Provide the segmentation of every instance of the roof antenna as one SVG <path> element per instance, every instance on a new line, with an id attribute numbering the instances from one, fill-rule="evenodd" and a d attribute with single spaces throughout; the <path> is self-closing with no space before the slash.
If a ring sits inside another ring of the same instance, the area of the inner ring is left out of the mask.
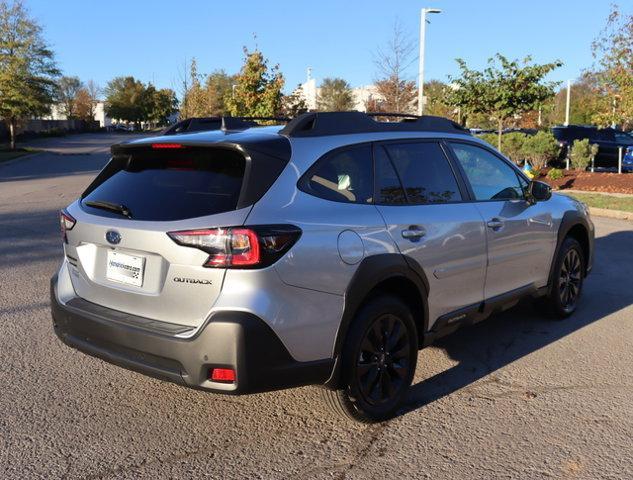
<path id="1" fill-rule="evenodd" d="M 307 69 L 307 82 L 309 82 L 312 78 L 312 67 L 309 66 Z"/>

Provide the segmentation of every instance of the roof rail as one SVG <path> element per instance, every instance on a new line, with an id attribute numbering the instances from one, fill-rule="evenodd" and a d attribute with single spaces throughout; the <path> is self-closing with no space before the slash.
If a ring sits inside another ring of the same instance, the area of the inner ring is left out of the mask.
<path id="1" fill-rule="evenodd" d="M 470 135 L 469 131 L 451 120 L 442 117 L 430 116 L 418 116 L 400 113 L 366 113 L 355 111 L 348 111 L 344 112 L 312 112 L 303 114 L 290 121 L 279 133 L 291 137 L 308 137 L 345 134 L 381 132 L 436 132 L 466 134 Z M 402 117 L 404 121 L 394 122 L 376 122 L 372 117 L 381 117 Z"/>
<path id="2" fill-rule="evenodd" d="M 254 116 L 250 117 L 244 116 L 215 116 L 211 117 L 193 117 L 185 119 L 169 127 L 162 132 L 162 135 L 169 135 L 207 131 L 219 130 L 228 131 L 237 131 L 259 126 L 258 121 L 265 121 L 283 123 L 287 123 L 291 119 L 284 117 L 264 117 Z"/>
<path id="3" fill-rule="evenodd" d="M 243 130 L 253 127 L 261 126 L 257 121 L 264 121 L 282 123 L 286 123 L 290 121 L 290 118 L 282 117 L 247 116 L 239 117 L 223 116 L 221 129 L 224 131 Z"/>

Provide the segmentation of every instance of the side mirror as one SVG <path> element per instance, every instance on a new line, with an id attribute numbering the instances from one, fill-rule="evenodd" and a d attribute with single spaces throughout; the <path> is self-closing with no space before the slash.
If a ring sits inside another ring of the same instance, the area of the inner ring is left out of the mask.
<path id="1" fill-rule="evenodd" d="M 544 182 L 538 181 L 531 181 L 528 187 L 528 199 L 534 202 L 539 201 L 546 201 L 550 199 L 552 195 L 552 191 L 551 186 Z"/>

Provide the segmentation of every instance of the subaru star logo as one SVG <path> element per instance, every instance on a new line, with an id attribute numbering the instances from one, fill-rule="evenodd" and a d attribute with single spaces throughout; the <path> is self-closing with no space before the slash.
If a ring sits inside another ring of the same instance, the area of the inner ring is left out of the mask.
<path id="1" fill-rule="evenodd" d="M 121 236 L 118 231 L 110 230 L 106 232 L 106 240 L 111 244 L 119 244 L 121 240 Z"/>

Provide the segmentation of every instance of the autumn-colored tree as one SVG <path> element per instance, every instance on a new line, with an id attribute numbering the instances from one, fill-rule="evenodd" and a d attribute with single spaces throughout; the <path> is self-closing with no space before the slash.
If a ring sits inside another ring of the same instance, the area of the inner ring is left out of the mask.
<path id="1" fill-rule="evenodd" d="M 227 114 L 227 102 L 232 92 L 232 86 L 234 83 L 234 77 L 228 74 L 223 70 L 216 70 L 207 76 L 204 87 L 205 103 L 205 116 L 219 116 Z"/>
<path id="2" fill-rule="evenodd" d="M 348 82 L 340 78 L 325 78 L 320 86 L 317 101 L 318 110 L 323 111 L 346 111 L 353 110 L 355 106 L 352 90 Z"/>
<path id="3" fill-rule="evenodd" d="M 510 60 L 498 53 L 494 58 L 489 59 L 487 67 L 483 71 L 471 70 L 462 59 L 456 59 L 461 73 L 458 77 L 449 77 L 453 87 L 447 91 L 448 95 L 447 100 L 449 104 L 460 108 L 467 113 L 481 113 L 496 121 L 497 126 L 498 140 L 498 147 L 501 151 L 501 138 L 503 129 L 509 119 L 526 112 L 537 109 L 542 104 L 553 96 L 556 83 L 544 81 L 545 76 L 562 64 L 558 61 L 541 65 L 537 64 L 531 64 L 531 57 L 527 57 L 521 62 L 517 60 Z"/>
<path id="4" fill-rule="evenodd" d="M 94 117 L 94 112 L 92 108 L 92 103 L 88 93 L 85 88 L 81 88 L 77 93 L 75 97 L 76 110 L 75 111 L 76 117 L 83 120 L 92 120 Z"/>
<path id="5" fill-rule="evenodd" d="M 593 54 L 596 61 L 595 69 L 596 91 L 601 99 L 593 117 L 594 122 L 602 126 L 619 125 L 628 130 L 633 124 L 633 13 L 626 14 L 621 11 L 617 5 L 613 5 L 605 27 L 593 44 Z"/>
<path id="6" fill-rule="evenodd" d="M 84 87 L 81 88 L 77 93 L 75 101 L 76 101 L 76 114 L 78 118 L 85 120 L 94 120 L 97 104 L 99 100 L 100 90 L 98 86 L 93 80 L 89 80 Z"/>
<path id="7" fill-rule="evenodd" d="M 287 117 L 291 118 L 295 117 L 300 114 L 305 113 L 308 109 L 307 104 L 301 91 L 301 85 L 298 85 L 296 89 L 290 94 L 282 97 L 282 114 Z"/>
<path id="8" fill-rule="evenodd" d="M 244 63 L 240 71 L 235 77 L 235 82 L 231 92 L 228 96 L 226 104 L 229 113 L 234 116 L 254 116 L 267 117 L 277 115 L 281 110 L 282 91 L 284 84 L 284 78 L 279 69 L 278 65 L 269 68 L 268 61 L 259 50 L 250 51 L 244 46 Z"/>
<path id="9" fill-rule="evenodd" d="M 191 62 L 189 67 L 188 80 L 186 83 L 187 86 L 181 106 L 180 115 L 181 118 L 202 117 L 206 116 L 207 112 L 207 106 L 205 90 L 201 82 L 201 76 L 198 72 L 196 59 L 194 58 Z"/>
<path id="10" fill-rule="evenodd" d="M 570 124 L 584 125 L 593 123 L 593 117 L 603 100 L 598 92 L 595 75 L 591 72 L 585 72 L 579 79 L 571 84 L 570 120 Z M 538 126 L 550 126 L 563 124 L 565 120 L 567 89 L 566 85 L 558 90 L 554 97 L 542 104 L 541 109 L 542 124 Z M 527 122 L 522 122 L 521 126 L 528 127 Z"/>
<path id="11" fill-rule="evenodd" d="M 416 83 L 406 75 L 407 70 L 415 60 L 414 54 L 416 43 L 404 33 L 400 23 L 396 21 L 393 27 L 393 34 L 386 46 L 378 49 L 375 55 L 374 62 L 378 70 L 377 77 L 374 83 L 380 100 L 371 106 L 374 111 L 406 113 L 415 113 L 417 106 L 417 90 Z"/>
<path id="12" fill-rule="evenodd" d="M 54 99 L 55 87 L 55 79 L 59 74 L 52 51 L 43 38 L 41 26 L 32 19 L 21 1 L 10 2 L 4 0 L 0 2 L 0 115 L 9 128 L 11 149 L 15 148 L 15 136 L 18 122 L 28 117 L 41 115 L 49 112 Z"/>
<path id="13" fill-rule="evenodd" d="M 60 111 L 66 118 L 71 119 L 78 117 L 77 110 L 77 96 L 79 92 L 83 87 L 81 80 L 77 77 L 62 76 L 58 81 L 56 87 L 56 100 L 60 108 Z"/>

